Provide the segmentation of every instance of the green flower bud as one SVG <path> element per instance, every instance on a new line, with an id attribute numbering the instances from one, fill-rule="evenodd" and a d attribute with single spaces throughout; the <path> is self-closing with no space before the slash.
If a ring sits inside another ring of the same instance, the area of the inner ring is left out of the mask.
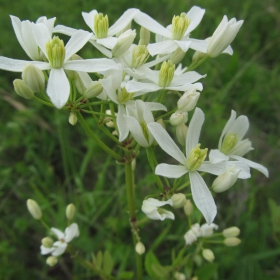
<path id="1" fill-rule="evenodd" d="M 123 33 L 118 37 L 117 43 L 112 50 L 112 53 L 114 57 L 118 57 L 125 53 L 130 47 L 132 44 L 136 35 L 136 34 L 135 30 L 133 30 L 129 29 Z"/>
<path id="2" fill-rule="evenodd" d="M 176 48 L 178 49 L 174 51 L 171 56 L 170 59 L 174 64 L 177 64 L 181 62 L 185 55 L 185 52 L 180 48 Z"/>
<path id="3" fill-rule="evenodd" d="M 231 228 L 224 229 L 222 233 L 225 238 L 236 237 L 240 234 L 240 229 L 236 227 L 229 227 Z"/>
<path id="4" fill-rule="evenodd" d="M 171 83 L 172 82 L 175 70 L 175 66 L 170 60 L 168 61 L 164 61 L 159 72 L 159 76 L 158 85 L 164 88 L 169 86 Z"/>
<path id="5" fill-rule="evenodd" d="M 19 79 L 15 79 L 13 82 L 15 92 L 19 95 L 26 99 L 32 99 L 34 96 L 34 94 L 32 90 L 27 86 L 23 80 Z"/>
<path id="6" fill-rule="evenodd" d="M 142 242 L 138 242 L 135 247 L 135 252 L 136 250 L 137 254 L 142 255 L 145 251 L 145 247 L 143 243 Z"/>
<path id="7" fill-rule="evenodd" d="M 88 87 L 84 93 L 84 96 L 87 98 L 92 98 L 97 96 L 102 93 L 103 89 L 103 88 L 102 84 L 98 81 L 93 81 L 89 87 Z"/>
<path id="8" fill-rule="evenodd" d="M 94 32 L 97 38 L 101 39 L 102 38 L 106 38 L 108 34 L 109 24 L 109 20 L 107 15 L 103 16 L 103 13 L 99 13 L 95 15 L 94 20 Z"/>
<path id="9" fill-rule="evenodd" d="M 44 238 L 43 238 L 41 242 L 44 247 L 48 248 L 52 248 L 54 242 L 53 241 L 50 237 L 46 237 Z"/>
<path id="10" fill-rule="evenodd" d="M 173 194 L 171 198 L 172 202 L 173 200 L 173 205 L 172 207 L 176 209 L 177 208 L 181 208 L 185 206 L 186 202 L 187 202 L 186 197 L 185 195 L 181 193 L 176 193 L 178 194 Z"/>
<path id="11" fill-rule="evenodd" d="M 229 237 L 225 239 L 224 240 L 224 244 L 227 246 L 233 247 L 238 245 L 242 242 L 241 241 L 239 238 L 233 237 Z"/>
<path id="12" fill-rule="evenodd" d="M 187 145 L 186 144 L 186 140 L 188 129 L 188 128 L 183 122 L 183 124 L 176 126 L 176 136 L 179 143 L 183 146 Z"/>
<path id="13" fill-rule="evenodd" d="M 76 212 L 76 208 L 74 204 L 69 204 L 66 208 L 66 216 L 68 220 L 72 220 L 73 219 Z"/>
<path id="14" fill-rule="evenodd" d="M 214 262 L 212 261 L 216 258 L 215 257 L 213 253 L 212 250 L 208 249 L 204 249 L 202 252 L 203 257 L 209 262 Z"/>
<path id="15" fill-rule="evenodd" d="M 143 65 L 147 60 L 149 56 L 149 53 L 147 47 L 144 45 L 138 45 L 140 46 L 135 46 L 132 51 L 132 59 L 131 68 L 136 68 L 136 69 Z"/>
<path id="16" fill-rule="evenodd" d="M 150 40 L 150 31 L 147 29 L 143 27 L 141 27 L 140 30 L 140 36 L 139 45 L 143 45 L 147 46 L 149 44 Z"/>
<path id="17" fill-rule="evenodd" d="M 55 257 L 53 256 L 49 256 L 51 257 L 48 257 L 46 261 L 47 265 L 51 266 L 51 267 L 56 265 L 58 261 L 59 260 Z"/>
<path id="18" fill-rule="evenodd" d="M 193 205 L 191 201 L 192 200 L 187 199 L 186 203 L 184 207 L 184 211 L 187 216 L 190 216 L 192 214 L 193 210 Z"/>
<path id="19" fill-rule="evenodd" d="M 71 112 L 68 120 L 70 124 L 74 126 L 77 122 L 77 118 L 76 114 L 77 113 Z"/>
<path id="20" fill-rule="evenodd" d="M 41 219 L 42 215 L 41 209 L 40 208 L 36 201 L 32 200 L 33 199 L 28 199 L 27 202 L 27 207 L 29 212 L 32 216 L 33 218 L 37 220 Z"/>
<path id="21" fill-rule="evenodd" d="M 171 115 L 170 120 L 170 124 L 176 126 L 186 123 L 188 119 L 188 114 L 187 112 L 177 111 Z"/>
<path id="22" fill-rule="evenodd" d="M 64 63 L 66 50 L 64 46 L 64 42 L 56 36 L 54 36 L 52 40 L 51 38 L 46 44 L 46 51 L 50 65 L 53 67 L 51 68 L 60 68 L 62 67 Z"/>
<path id="23" fill-rule="evenodd" d="M 174 279 L 179 280 L 186 280 L 186 275 L 182 273 L 176 272 L 175 271 L 174 278 Z"/>
<path id="24" fill-rule="evenodd" d="M 174 40 L 181 40 L 185 33 L 190 23 L 190 20 L 186 17 L 186 13 L 181 13 L 181 15 L 179 16 L 174 16 L 172 20 L 172 36 Z"/>
<path id="25" fill-rule="evenodd" d="M 26 66 L 22 73 L 22 78 L 25 83 L 32 91 L 37 93 L 41 92 L 45 90 L 45 78 L 43 72 L 35 66 L 33 65 L 29 65 L 27 66 Z"/>
<path id="26" fill-rule="evenodd" d="M 197 144 L 197 146 L 191 150 L 191 151 L 187 159 L 186 164 L 187 169 L 191 172 L 197 170 L 201 165 L 205 159 L 206 158 L 208 149 L 207 148 L 203 149 L 200 149 L 200 145 L 202 144 Z"/>

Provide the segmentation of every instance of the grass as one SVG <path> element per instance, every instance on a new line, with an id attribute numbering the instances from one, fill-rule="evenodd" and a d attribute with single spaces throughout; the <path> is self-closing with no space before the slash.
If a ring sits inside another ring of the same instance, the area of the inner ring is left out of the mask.
<path id="1" fill-rule="evenodd" d="M 204 81 L 204 90 L 198 105 L 205 112 L 206 121 L 203 127 L 203 146 L 216 147 L 221 131 L 229 116 L 231 108 L 249 117 L 250 129 L 248 136 L 256 149 L 249 154 L 249 158 L 266 166 L 270 172 L 269 180 L 254 170 L 249 181 L 240 181 L 229 191 L 215 196 L 219 211 L 216 222 L 222 228 L 236 224 L 241 230 L 242 244 L 235 248 L 216 246 L 210 247 L 215 252 L 216 262 L 204 267 L 199 279 L 255 279 L 278 280 L 280 275 L 279 250 L 279 203 L 280 199 L 278 170 L 280 162 L 279 122 L 280 86 L 279 25 L 280 3 L 275 0 L 257 2 L 252 0 L 226 2 L 221 0 L 205 1 L 140 1 L 105 1 L 93 3 L 89 1 L 59 1 L 59 5 L 53 5 L 46 1 L 20 1 L 14 2 L 8 1 L 1 3 L 0 20 L 1 31 L 0 54 L 9 57 L 27 59 L 14 34 L 8 14 L 15 15 L 22 19 L 36 20 L 40 16 L 57 17 L 57 23 L 87 29 L 80 12 L 95 9 L 107 13 L 112 24 L 128 7 L 138 7 L 166 26 L 173 15 L 188 10 L 193 4 L 206 8 L 206 13 L 201 24 L 194 33 L 194 37 L 203 38 L 210 36 L 224 15 L 246 20 L 233 45 L 235 53 L 232 57 L 221 56 L 200 67 L 197 72 L 209 74 Z M 82 235 L 74 242 L 89 258 L 92 252 L 109 250 L 119 274 L 132 268 L 133 263 L 128 218 L 126 211 L 126 198 L 123 168 L 117 165 L 87 137 L 79 125 L 73 127 L 68 124 L 68 114 L 41 105 L 32 100 L 24 100 L 13 92 L 12 81 L 20 76 L 15 73 L 0 71 L 0 110 L 1 114 L 0 131 L 0 278 L 5 280 L 20 279 L 21 275 L 26 279 L 94 279 L 82 268 L 67 257 L 56 267 L 50 268 L 45 265 L 45 259 L 39 252 L 40 240 L 46 233 L 45 229 L 28 214 L 25 204 L 27 199 L 31 198 L 39 202 L 47 221 L 55 227 L 63 228 L 67 225 L 64 217 L 65 207 L 72 202 L 78 207 L 77 220 Z M 187 225 L 165 221 L 164 224 L 150 222 L 148 227 L 141 231 L 142 241 L 147 247 L 152 246 L 163 264 L 170 264 L 170 247 L 181 248 L 184 243 L 182 236 L 186 232 Z M 136 206 L 140 209 L 142 200 L 155 186 L 142 149 L 137 164 L 139 170 L 136 176 L 136 194 L 139 199 Z M 87 46 L 82 55 L 89 56 L 92 50 Z M 110 144 L 103 134 L 98 133 L 102 140 Z M 159 237 L 166 226 L 165 239 Z M 139 210 L 139 217 L 145 217 Z M 162 160 L 167 156 L 162 154 Z M 218 263 L 218 273 L 215 267 Z"/>

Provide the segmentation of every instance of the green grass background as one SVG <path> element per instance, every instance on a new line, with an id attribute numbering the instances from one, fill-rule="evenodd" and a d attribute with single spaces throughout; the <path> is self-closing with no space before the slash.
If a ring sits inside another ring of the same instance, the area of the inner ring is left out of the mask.
<path id="1" fill-rule="evenodd" d="M 135 7 L 149 14 L 164 25 L 169 24 L 172 17 L 197 5 L 206 9 L 206 13 L 200 25 L 193 33 L 193 37 L 202 39 L 210 36 L 225 14 L 230 18 L 245 19 L 244 24 L 232 45 L 235 52 L 233 56 L 222 55 L 198 68 L 198 72 L 208 76 L 203 80 L 204 88 L 198 105 L 205 112 L 206 120 L 203 129 L 202 147 L 216 148 L 221 131 L 229 116 L 231 108 L 249 117 L 250 127 L 248 134 L 255 149 L 247 157 L 266 166 L 270 172 L 269 180 L 253 169 L 251 180 L 237 182 L 231 190 L 216 196 L 218 215 L 215 221 L 222 228 L 234 225 L 240 227 L 242 243 L 237 248 L 228 248 L 221 246 L 212 246 L 218 266 L 218 272 L 202 276 L 201 280 L 206 279 L 275 280 L 280 279 L 280 193 L 279 189 L 280 143 L 279 139 L 280 71 L 280 2 L 276 0 L 258 1 L 254 0 L 234 1 L 215 0 L 181 1 L 126 1 L 86 1 L 82 0 L 44 1 L 0 1 L 0 55 L 20 59 L 28 59 L 14 35 L 9 15 L 34 21 L 40 16 L 57 17 L 56 23 L 77 28 L 88 29 L 81 16 L 82 11 L 88 12 L 94 9 L 108 14 L 111 24 L 128 8 Z M 77 220 L 82 234 L 74 243 L 89 257 L 91 252 L 108 249 L 115 260 L 115 267 L 119 272 L 132 269 L 134 260 L 130 242 L 130 232 L 126 210 L 123 167 L 117 165 L 88 138 L 78 124 L 74 127 L 68 125 L 68 113 L 44 107 L 32 100 L 25 100 L 14 94 L 12 82 L 19 74 L 0 71 L 0 279 L 94 279 L 67 257 L 54 268 L 45 266 L 45 258 L 39 252 L 40 241 L 46 233 L 43 227 L 29 216 L 25 203 L 28 198 L 35 199 L 41 206 L 49 225 L 63 229 L 66 225 L 64 213 L 67 204 L 73 202 L 78 208 Z M 162 222 L 150 223 L 141 233 L 143 243 L 149 247 L 165 227 L 169 227 L 164 240 L 159 240 L 153 247 L 163 264 L 169 264 L 171 247 L 178 249 L 184 245 L 183 235 L 188 227 L 181 214 L 182 223 Z M 137 164 L 136 184 L 137 206 L 139 210 L 143 198 L 154 189 L 153 179 L 143 149 Z M 87 58 L 91 55 L 92 49 L 89 45 L 81 54 Z M 190 58 L 187 54 L 185 62 L 189 64 Z M 104 141 L 111 144 L 101 133 Z M 168 157 L 162 153 L 161 159 Z M 143 213 L 139 212 L 139 217 L 144 217 Z"/>

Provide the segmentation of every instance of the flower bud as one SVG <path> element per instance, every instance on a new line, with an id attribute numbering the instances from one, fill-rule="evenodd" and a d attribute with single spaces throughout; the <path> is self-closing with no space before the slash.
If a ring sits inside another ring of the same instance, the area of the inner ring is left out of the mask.
<path id="1" fill-rule="evenodd" d="M 25 83 L 32 91 L 37 93 L 41 92 L 45 90 L 45 78 L 43 72 L 35 66 L 33 65 L 29 65 L 27 66 L 26 66 L 22 73 L 22 78 Z"/>
<path id="2" fill-rule="evenodd" d="M 102 93 L 103 89 L 102 84 L 98 81 L 93 81 L 90 86 L 86 89 L 83 95 L 87 98 L 92 98 L 97 96 Z"/>
<path id="3" fill-rule="evenodd" d="M 195 276 L 190 279 L 192 280 L 198 280 L 200 279 L 196 276 Z"/>
<path id="4" fill-rule="evenodd" d="M 27 202 L 27 207 L 29 212 L 33 217 L 33 218 L 37 220 L 41 219 L 42 215 L 41 209 L 40 208 L 36 201 L 32 200 L 33 199 L 28 199 Z"/>
<path id="5" fill-rule="evenodd" d="M 178 100 L 177 105 L 179 110 L 187 112 L 193 110 L 197 104 L 197 102 L 200 96 L 200 93 L 195 90 L 197 89 L 193 88 L 185 92 L 182 97 Z"/>
<path id="6" fill-rule="evenodd" d="M 47 265 L 51 266 L 51 267 L 56 265 L 58 261 L 59 260 L 55 257 L 53 256 L 49 256 L 51 257 L 48 257 L 46 261 Z"/>
<path id="7" fill-rule="evenodd" d="M 219 193 L 227 190 L 232 187 L 235 182 L 237 181 L 239 173 L 240 173 L 240 169 L 237 169 L 235 165 L 233 165 L 231 166 L 226 168 L 226 171 L 222 174 L 217 177 L 214 181 L 212 185 L 212 188 L 214 192 Z"/>
<path id="8" fill-rule="evenodd" d="M 115 126 L 114 122 L 111 120 L 107 122 L 106 121 L 106 126 L 112 128 L 116 127 Z"/>
<path id="9" fill-rule="evenodd" d="M 77 113 L 71 112 L 68 120 L 70 124 L 74 126 L 77 122 L 77 118 L 76 114 Z"/>
<path id="10" fill-rule="evenodd" d="M 171 198 L 171 199 L 173 202 L 173 208 L 181 208 L 185 206 L 186 202 L 187 202 L 186 197 L 185 195 L 181 193 L 176 193 L 178 194 L 173 194 Z"/>
<path id="11" fill-rule="evenodd" d="M 174 51 L 171 56 L 170 59 L 174 64 L 177 64 L 181 62 L 185 55 L 185 52 L 180 48 L 176 48 L 178 49 Z"/>
<path id="12" fill-rule="evenodd" d="M 176 136 L 179 143 L 183 146 L 185 146 L 186 142 L 187 132 L 188 132 L 188 128 L 183 122 L 183 124 L 176 126 Z"/>
<path id="13" fill-rule="evenodd" d="M 76 212 L 76 208 L 74 204 L 70 203 L 72 204 L 69 204 L 66 208 L 66 216 L 68 220 L 72 220 L 73 219 Z"/>
<path id="14" fill-rule="evenodd" d="M 150 40 L 150 31 L 147 29 L 143 27 L 141 27 L 140 32 L 140 36 L 139 45 L 145 45 L 147 46 L 149 44 Z"/>
<path id="15" fill-rule="evenodd" d="M 187 216 L 190 216 L 192 214 L 193 210 L 193 205 L 191 201 L 192 200 L 187 199 L 186 202 L 185 206 L 184 207 L 184 211 Z"/>
<path id="16" fill-rule="evenodd" d="M 186 278 L 185 274 L 179 272 L 175 272 L 174 277 L 176 280 L 186 280 Z"/>
<path id="17" fill-rule="evenodd" d="M 132 162 L 131 163 L 131 167 L 134 172 L 136 168 L 136 158 L 133 158 Z"/>
<path id="18" fill-rule="evenodd" d="M 136 250 L 137 254 L 142 255 L 145 251 L 145 247 L 143 243 L 142 242 L 138 242 L 135 247 L 135 252 Z"/>
<path id="19" fill-rule="evenodd" d="M 188 119 L 188 113 L 186 112 L 177 111 L 171 115 L 170 120 L 170 124 L 176 126 L 186 123 Z"/>
<path id="20" fill-rule="evenodd" d="M 231 228 L 224 229 L 222 233 L 225 238 L 236 237 L 240 234 L 240 229 L 236 227 L 229 227 Z"/>
<path id="21" fill-rule="evenodd" d="M 42 239 L 41 242 L 43 246 L 47 248 L 51 248 L 52 247 L 54 242 L 53 241 L 50 237 L 46 237 Z"/>
<path id="22" fill-rule="evenodd" d="M 229 237 L 224 239 L 224 244 L 227 246 L 233 247 L 238 245 L 242 242 L 241 241 L 239 238 L 233 237 Z"/>
<path id="23" fill-rule="evenodd" d="M 15 92 L 19 95 L 26 99 L 32 99 L 34 96 L 34 94 L 32 90 L 27 86 L 23 80 L 19 79 L 15 79 L 13 82 Z"/>
<path id="24" fill-rule="evenodd" d="M 134 39 L 136 36 L 136 31 L 130 29 L 126 31 L 118 37 L 117 43 L 112 50 L 112 53 L 114 57 L 118 57 L 125 53 L 129 48 L 132 44 Z"/>
<path id="25" fill-rule="evenodd" d="M 215 258 L 214 254 L 213 254 L 212 250 L 208 249 L 204 249 L 202 252 L 203 257 L 209 262 L 212 262 Z"/>

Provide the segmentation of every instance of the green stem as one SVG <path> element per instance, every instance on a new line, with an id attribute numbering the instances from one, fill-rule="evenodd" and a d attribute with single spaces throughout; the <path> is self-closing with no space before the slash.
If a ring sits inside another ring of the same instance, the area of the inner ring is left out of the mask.
<path id="1" fill-rule="evenodd" d="M 131 153 L 128 151 L 126 151 L 125 156 L 126 156 L 125 171 L 126 184 L 127 200 L 128 207 L 131 227 L 134 246 L 134 249 L 138 241 L 135 236 L 134 232 L 137 232 L 136 223 L 137 223 L 135 205 L 134 185 L 133 180 L 133 172 L 131 164 L 132 159 L 131 157 Z M 143 268 L 142 259 L 141 255 L 137 254 L 135 250 L 136 264 L 136 279 L 138 280 L 142 280 L 143 278 Z"/>
<path id="2" fill-rule="evenodd" d="M 185 72 L 193 71 L 195 69 L 207 60 L 209 57 L 207 54 L 203 59 L 200 60 L 195 62 L 196 63 L 193 63 L 189 66 Z"/>
<path id="3" fill-rule="evenodd" d="M 111 149 L 102 141 L 94 134 L 80 113 L 77 113 L 77 117 L 80 123 L 86 132 L 100 147 L 117 160 L 120 161 L 122 161 L 122 157 L 116 153 Z"/>
<path id="4" fill-rule="evenodd" d="M 39 102 L 45 105 L 52 107 L 54 107 L 54 105 L 39 98 L 34 95 L 34 99 Z"/>

